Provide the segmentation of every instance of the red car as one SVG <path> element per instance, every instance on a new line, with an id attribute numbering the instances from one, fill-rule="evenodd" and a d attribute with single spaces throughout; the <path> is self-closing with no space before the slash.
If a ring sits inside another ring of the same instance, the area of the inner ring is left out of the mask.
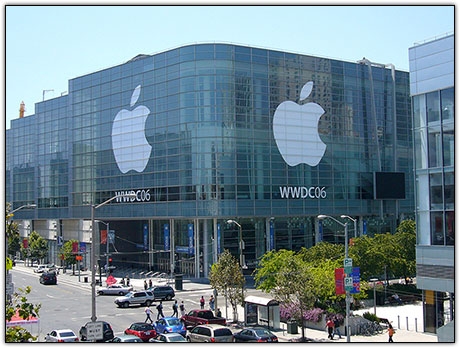
<path id="1" fill-rule="evenodd" d="M 148 342 L 150 338 L 154 338 L 158 335 L 153 325 L 149 323 L 139 322 L 135 322 L 137 323 L 132 323 L 130 327 L 124 331 L 125 334 L 134 335 L 140 338 L 145 342 Z"/>

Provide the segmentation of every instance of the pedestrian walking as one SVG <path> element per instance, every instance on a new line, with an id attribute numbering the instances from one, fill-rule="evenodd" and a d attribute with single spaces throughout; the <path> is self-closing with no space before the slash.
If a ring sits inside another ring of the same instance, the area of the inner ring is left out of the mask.
<path id="1" fill-rule="evenodd" d="M 222 313 L 220 309 L 221 308 L 217 308 L 216 317 L 222 317 Z"/>
<path id="2" fill-rule="evenodd" d="M 158 312 L 157 315 L 157 320 L 161 318 L 164 318 L 163 309 L 162 301 L 160 301 L 160 302 L 157 306 L 157 308 L 156 306 Z"/>
<path id="3" fill-rule="evenodd" d="M 389 324 L 388 329 L 388 334 L 389 338 L 388 342 L 394 342 L 392 336 L 393 338 L 393 336 L 395 332 L 395 331 L 392 326 L 393 325 Z"/>
<path id="4" fill-rule="evenodd" d="M 176 299 L 172 307 L 173 308 L 173 312 L 172 316 L 178 317 L 178 308 L 177 301 Z"/>
<path id="5" fill-rule="evenodd" d="M 146 315 L 145 323 L 147 323 L 148 320 L 150 320 L 150 323 L 153 323 L 153 321 L 150 316 L 152 312 L 151 311 L 150 307 L 148 306 L 147 306 L 144 311 Z"/>
<path id="6" fill-rule="evenodd" d="M 123 286 L 127 285 L 125 283 L 125 278 L 123 277 L 120 281 L 120 282 Z"/>
<path id="7" fill-rule="evenodd" d="M 128 275 L 126 278 L 126 286 L 130 286 L 130 279 Z"/>
<path id="8" fill-rule="evenodd" d="M 213 296 L 214 295 L 211 295 L 209 301 L 209 306 L 212 311 L 214 311 L 215 300 Z"/>
<path id="9" fill-rule="evenodd" d="M 334 330 L 333 337 L 336 333 L 339 337 L 339 339 L 343 338 L 341 337 L 340 326 L 340 321 L 339 321 L 337 316 L 335 316 L 333 320 L 334 326 Z"/>
<path id="10" fill-rule="evenodd" d="M 152 279 L 149 279 L 149 288 L 152 288 Z"/>
<path id="11" fill-rule="evenodd" d="M 331 318 L 329 318 L 326 323 L 326 327 L 328 331 L 328 339 L 329 337 L 332 341 L 333 339 L 334 323 Z"/>
<path id="12" fill-rule="evenodd" d="M 205 300 L 203 296 L 201 296 L 200 303 L 200 308 L 203 309 L 204 309 L 205 304 Z"/>
<path id="13" fill-rule="evenodd" d="M 144 290 L 147 290 L 148 286 L 147 282 L 148 281 L 144 280 Z"/>
<path id="14" fill-rule="evenodd" d="M 185 306 L 183 301 L 181 301 L 181 303 L 179 307 L 181 314 L 181 318 L 183 315 L 184 317 L 186 313 Z"/>

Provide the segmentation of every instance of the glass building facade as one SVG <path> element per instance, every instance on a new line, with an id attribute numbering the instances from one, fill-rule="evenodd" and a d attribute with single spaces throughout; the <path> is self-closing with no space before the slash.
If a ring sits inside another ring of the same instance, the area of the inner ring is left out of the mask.
<path id="1" fill-rule="evenodd" d="M 48 238 L 55 251 L 60 240 L 75 239 L 90 246 L 90 207 L 126 192 L 136 192 L 136 199 L 119 198 L 96 210 L 97 228 L 104 229 L 108 222 L 115 235 L 115 246 L 121 255 L 112 255 L 113 262 L 160 270 L 174 270 L 197 277 L 206 276 L 210 266 L 224 249 L 228 249 L 251 269 L 267 250 L 308 248 L 322 240 L 344 243 L 342 227 L 331 221 L 318 221 L 317 214 L 348 215 L 357 219 L 355 235 L 393 232 L 401 219 L 414 217 L 413 143 L 409 73 L 366 61 L 350 62 L 252 47 L 215 43 L 189 45 L 152 55 L 140 55 L 123 64 L 71 79 L 67 95 L 37 103 L 34 115 L 14 119 L 7 133 L 6 198 L 14 207 L 35 202 L 37 209 L 17 211 L 14 218 L 20 221 L 21 234 L 27 238 L 26 225 Z M 375 172 L 403 173 L 404 197 L 376 199 Z"/>
<path id="2" fill-rule="evenodd" d="M 454 168 L 454 112 L 455 108 L 454 89 L 454 35 L 449 35 L 419 44 L 409 49 L 410 65 L 410 87 L 413 106 L 416 208 L 417 236 L 416 258 L 417 266 L 417 287 L 424 290 L 424 331 L 437 333 L 440 341 L 454 342 L 454 289 L 455 269 L 454 265 L 455 225 L 454 197 L 455 193 Z"/>

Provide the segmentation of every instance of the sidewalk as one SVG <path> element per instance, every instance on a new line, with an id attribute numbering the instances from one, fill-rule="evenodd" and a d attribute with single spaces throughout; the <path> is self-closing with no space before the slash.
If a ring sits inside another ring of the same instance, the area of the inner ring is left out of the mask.
<path id="1" fill-rule="evenodd" d="M 437 336 L 433 334 L 420 332 L 423 327 L 423 314 L 421 304 L 411 305 L 395 306 L 376 306 L 376 313 L 379 317 L 383 317 L 388 319 L 396 330 L 396 332 L 393 338 L 394 342 L 404 342 L 408 343 L 419 342 L 438 342 Z M 70 270 L 65 273 L 60 273 L 58 277 L 58 282 L 72 283 L 90 289 L 91 287 L 91 272 L 80 272 L 80 283 L 77 271 L 74 276 Z M 305 328 L 305 337 L 307 341 L 314 342 L 347 343 L 347 337 L 343 335 L 341 339 L 335 336 L 333 340 L 326 339 L 328 335 L 326 329 L 322 330 L 317 330 Z M 213 290 L 209 284 L 188 279 L 183 279 L 182 286 L 184 290 L 176 290 L 176 292 L 198 291 L 206 298 L 212 294 Z M 277 335 L 280 342 L 288 342 L 302 338 L 301 328 L 298 327 L 298 334 L 291 334 L 287 333 L 287 325 L 280 322 L 281 330 L 271 330 Z M 371 336 L 361 336 L 355 335 L 350 337 L 350 343 L 355 342 L 388 342 L 388 336 L 385 330 L 383 334 Z M 130 279 L 131 284 L 135 290 L 139 290 L 143 289 L 144 279 Z M 33 268 L 21 264 L 14 267 L 14 270 L 33 273 Z M 240 321 L 244 321 L 244 306 L 238 306 L 238 317 Z M 374 307 L 368 308 L 353 312 L 354 315 L 360 315 L 364 312 L 369 312 L 373 313 Z M 223 314 L 228 313 L 231 317 L 232 308 L 227 305 L 227 313 L 223 304 L 219 304 Z M 156 282 L 152 277 L 153 285 L 164 285 L 166 281 Z M 175 288 L 174 279 L 168 281 L 172 287 Z M 105 286 L 105 277 L 103 274 L 102 281 Z M 86 276 L 88 283 L 84 282 Z M 99 275 L 95 278 L 99 281 Z M 117 281 L 122 278 L 116 277 Z M 231 321 L 232 317 L 226 319 Z"/>

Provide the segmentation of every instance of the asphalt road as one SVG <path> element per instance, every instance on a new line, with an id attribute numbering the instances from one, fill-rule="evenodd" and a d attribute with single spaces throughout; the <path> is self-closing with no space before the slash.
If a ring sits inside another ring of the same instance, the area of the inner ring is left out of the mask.
<path id="1" fill-rule="evenodd" d="M 39 325 L 32 325 L 30 331 L 35 335 L 39 334 L 39 341 L 43 342 L 47 333 L 54 329 L 70 328 L 78 335 L 80 327 L 91 319 L 91 290 L 89 286 L 82 286 L 72 278 L 78 276 L 58 275 L 58 285 L 43 285 L 39 283 L 39 275 L 32 272 L 31 268 L 20 266 L 11 270 L 15 290 L 30 285 L 33 289 L 27 297 L 29 302 L 36 304 L 41 302 Z M 117 296 L 96 296 L 96 310 L 97 320 L 110 322 L 115 334 L 120 334 L 134 322 L 145 320 L 144 307 L 135 306 L 127 308 L 119 308 L 115 305 L 114 301 Z M 187 310 L 199 307 L 199 296 L 204 295 L 206 299 L 210 290 L 198 290 L 191 292 L 184 292 L 176 296 L 178 302 L 184 301 Z M 171 315 L 173 301 L 164 301 L 164 315 Z M 152 304 L 153 313 L 152 318 L 156 318 L 156 311 Z"/>

